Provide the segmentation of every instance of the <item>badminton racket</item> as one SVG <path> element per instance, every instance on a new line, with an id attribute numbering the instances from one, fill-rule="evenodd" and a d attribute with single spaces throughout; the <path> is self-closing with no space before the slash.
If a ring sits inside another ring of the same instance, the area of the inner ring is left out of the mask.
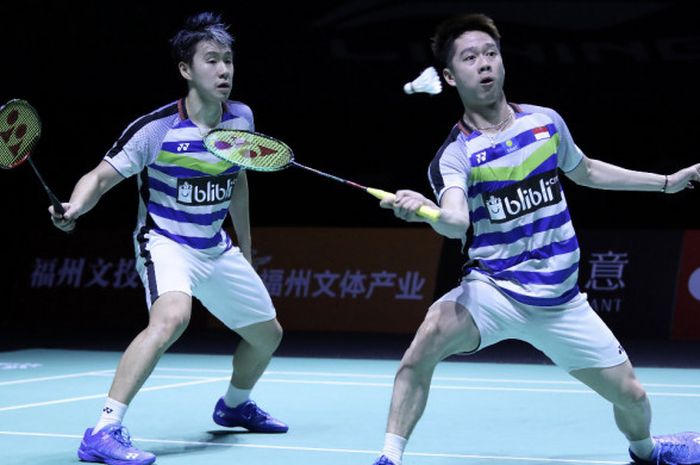
<path id="1" fill-rule="evenodd" d="M 290 147 L 281 141 L 269 136 L 259 133 L 241 130 L 215 129 L 208 133 L 204 139 L 204 144 L 208 151 L 217 157 L 228 162 L 254 171 L 269 172 L 278 171 L 293 166 L 306 170 L 324 177 L 364 191 L 379 199 L 393 199 L 394 194 L 375 188 L 365 186 L 313 168 L 294 161 L 294 154 Z M 432 221 L 439 220 L 440 211 L 423 205 L 416 211 L 417 215 Z"/>
<path id="2" fill-rule="evenodd" d="M 38 142 L 41 134 L 41 122 L 35 109 L 26 101 L 19 99 L 12 99 L 0 108 L 0 168 L 7 169 L 12 169 L 20 166 L 23 162 L 28 161 L 46 192 L 54 208 L 54 212 L 61 215 L 65 213 L 64 208 L 45 182 L 39 171 L 30 157 Z"/>

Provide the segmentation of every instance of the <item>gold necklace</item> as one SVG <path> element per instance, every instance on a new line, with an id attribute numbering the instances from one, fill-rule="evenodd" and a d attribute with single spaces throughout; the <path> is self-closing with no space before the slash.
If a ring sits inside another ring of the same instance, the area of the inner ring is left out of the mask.
<path id="1" fill-rule="evenodd" d="M 489 141 L 492 148 L 495 146 L 495 139 L 498 135 L 510 122 L 514 118 L 515 114 L 512 108 L 508 105 L 507 107 L 508 111 L 508 115 L 504 119 L 493 125 L 485 127 L 480 127 L 474 124 L 472 126 L 485 136 Z M 485 131 L 494 131 L 493 134 L 489 134 Z"/>

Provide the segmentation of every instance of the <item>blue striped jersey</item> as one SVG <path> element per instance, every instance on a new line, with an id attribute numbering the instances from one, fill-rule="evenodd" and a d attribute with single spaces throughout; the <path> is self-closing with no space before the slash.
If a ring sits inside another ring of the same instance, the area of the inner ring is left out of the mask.
<path id="1" fill-rule="evenodd" d="M 227 215 L 234 185 L 240 168 L 217 158 L 205 149 L 201 131 L 188 117 L 183 98 L 139 118 L 129 125 L 104 158 L 125 178 L 138 174 L 139 206 L 135 237 L 143 242 L 145 234 L 153 232 L 167 237 L 174 241 L 212 255 L 219 254 L 231 248 L 233 243 L 222 226 Z M 254 130 L 253 116 L 249 107 L 239 102 L 229 101 L 223 105 L 222 120 L 217 128 Z"/>
<path id="2" fill-rule="evenodd" d="M 558 175 L 558 170 L 571 171 L 581 162 L 583 154 L 575 144 L 562 118 L 552 109 L 531 105 L 511 105 L 516 110 L 514 122 L 492 140 L 477 130 L 470 128 L 462 121 L 455 125 L 429 166 L 429 179 L 438 202 L 449 188 L 458 188 L 464 191 L 467 199 L 472 230 L 469 239 L 466 231 L 462 241 L 469 257 L 465 267 L 465 279 L 480 279 L 494 284 L 505 294 L 522 303 L 538 306 L 556 306 L 567 302 L 578 294 L 578 265 L 580 254 L 578 244 Z"/>

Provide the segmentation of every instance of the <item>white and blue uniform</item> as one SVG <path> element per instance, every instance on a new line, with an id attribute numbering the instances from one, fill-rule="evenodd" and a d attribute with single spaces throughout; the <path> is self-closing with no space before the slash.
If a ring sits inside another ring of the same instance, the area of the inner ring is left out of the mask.
<path id="1" fill-rule="evenodd" d="M 137 226 L 134 234 L 138 269 L 145 287 L 149 306 L 164 292 L 179 291 L 198 297 L 208 309 L 230 327 L 234 328 L 274 318 L 275 312 L 268 294 L 260 279 L 244 258 L 222 226 L 228 213 L 239 168 L 217 158 L 205 149 L 201 131 L 187 116 L 183 98 L 136 120 L 128 127 L 107 154 L 104 159 L 124 177 L 138 175 L 139 203 Z M 239 102 L 229 101 L 223 105 L 222 120 L 216 128 L 254 130 L 253 116 L 249 107 Z M 242 280 L 241 286 L 232 284 L 231 280 Z"/>
<path id="2" fill-rule="evenodd" d="M 509 338 L 524 339 L 546 352 L 556 363 L 570 369 L 616 365 L 626 359 L 619 343 L 590 307 L 577 285 L 580 251 L 558 175 L 559 170 L 567 172 L 577 168 L 584 155 L 575 144 L 564 121 L 553 109 L 530 105 L 513 106 L 517 113 L 512 124 L 492 139 L 461 121 L 455 126 L 429 166 L 429 178 L 438 202 L 449 188 L 459 188 L 467 198 L 471 227 L 469 238 L 465 232 L 463 243 L 468 256 L 462 285 L 441 298 L 459 302 L 470 310 L 481 332 L 481 347 Z M 571 347 L 571 339 L 583 336 L 570 334 L 566 329 L 572 323 L 579 333 L 594 334 L 596 342 L 586 339 L 580 341 L 582 354 Z M 550 339 L 562 337 L 555 345 Z M 549 324 L 562 324 L 558 330 Z"/>

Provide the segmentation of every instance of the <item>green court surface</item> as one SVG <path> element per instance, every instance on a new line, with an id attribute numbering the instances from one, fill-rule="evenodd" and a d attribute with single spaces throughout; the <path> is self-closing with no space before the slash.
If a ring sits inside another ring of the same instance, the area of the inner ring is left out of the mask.
<path id="1" fill-rule="evenodd" d="M 291 425 L 287 435 L 253 434 L 219 427 L 210 419 L 214 404 L 225 390 L 230 373 L 230 356 L 171 353 L 165 355 L 124 418 L 137 446 L 157 454 L 157 464 L 323 465 L 371 464 L 381 448 L 394 373 L 399 360 L 382 360 L 276 357 L 253 392 L 253 397 L 264 409 Z M 460 360 L 441 363 L 436 371 L 427 410 L 414 433 L 404 457 L 404 465 L 628 464 L 625 439 L 615 428 L 610 405 L 554 366 L 543 364 L 478 363 Z M 104 402 L 120 354 L 116 352 L 34 349 L 0 353 L 0 465 L 41 465 L 78 463 L 76 450 L 85 427 L 92 427 Z M 637 368 L 637 373 L 649 393 L 654 410 L 653 431 L 657 434 L 699 429 L 700 425 L 700 369 Z"/>

